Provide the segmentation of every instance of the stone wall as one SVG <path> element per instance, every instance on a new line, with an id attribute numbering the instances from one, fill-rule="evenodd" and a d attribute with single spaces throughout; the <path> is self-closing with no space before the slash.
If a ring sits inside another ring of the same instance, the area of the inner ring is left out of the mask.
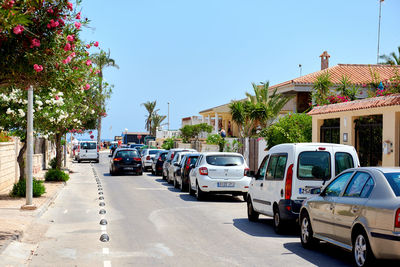
<path id="1" fill-rule="evenodd" d="M 9 190 L 18 179 L 19 175 L 19 171 L 17 162 L 17 158 L 19 149 L 19 141 L 17 140 L 13 142 L 0 142 L 0 192 Z"/>

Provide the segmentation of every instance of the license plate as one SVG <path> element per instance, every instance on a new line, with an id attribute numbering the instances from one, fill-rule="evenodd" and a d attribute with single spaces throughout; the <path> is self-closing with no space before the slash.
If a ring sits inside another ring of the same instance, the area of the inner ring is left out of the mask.
<path id="1" fill-rule="evenodd" d="M 133 170 L 133 167 L 125 167 L 124 170 Z"/>
<path id="2" fill-rule="evenodd" d="M 218 182 L 217 185 L 219 187 L 234 187 L 235 185 L 235 183 L 233 182 Z"/>

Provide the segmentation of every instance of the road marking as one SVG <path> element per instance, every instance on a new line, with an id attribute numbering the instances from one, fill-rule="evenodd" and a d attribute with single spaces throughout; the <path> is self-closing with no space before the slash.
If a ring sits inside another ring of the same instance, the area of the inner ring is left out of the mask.
<path id="1" fill-rule="evenodd" d="M 109 254 L 109 248 L 103 248 L 103 254 Z"/>
<path id="2" fill-rule="evenodd" d="M 68 211 L 68 209 L 65 209 L 63 213 L 66 214 Z"/>
<path id="3" fill-rule="evenodd" d="M 101 228 L 102 231 L 106 231 L 106 226 L 104 225 L 102 225 Z"/>
<path id="4" fill-rule="evenodd" d="M 141 190 L 160 190 L 165 191 L 163 190 L 168 190 L 168 188 L 136 188 L 134 189 Z"/>
<path id="5" fill-rule="evenodd" d="M 111 262 L 109 261 L 104 261 L 104 267 L 111 267 Z"/>

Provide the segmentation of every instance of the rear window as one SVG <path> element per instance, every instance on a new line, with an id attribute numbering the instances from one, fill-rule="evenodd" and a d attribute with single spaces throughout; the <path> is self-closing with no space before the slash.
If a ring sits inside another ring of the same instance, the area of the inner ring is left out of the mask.
<path id="1" fill-rule="evenodd" d="M 387 173 L 385 174 L 384 174 L 390 185 L 392 189 L 396 196 L 400 197 L 400 173 Z"/>
<path id="2" fill-rule="evenodd" d="M 328 181 L 331 177 L 331 172 L 330 153 L 325 151 L 309 151 L 305 152 L 300 152 L 298 160 L 298 171 L 297 171 L 299 179 L 308 180 L 323 180 L 323 178 Z"/>
<path id="3" fill-rule="evenodd" d="M 243 165 L 244 161 L 243 157 L 239 156 L 225 155 L 209 155 L 211 156 L 206 156 L 206 162 L 211 165 L 220 166 L 238 166 Z"/>
<path id="4" fill-rule="evenodd" d="M 352 158 L 351 154 L 344 152 L 338 152 L 336 153 L 335 154 L 335 175 L 337 175 L 347 169 L 352 168 L 354 167 L 353 156 Z"/>
<path id="5" fill-rule="evenodd" d="M 192 156 L 194 157 L 190 157 L 187 161 L 188 164 L 190 161 L 190 166 L 192 164 L 196 164 L 198 157 L 199 156 Z"/>
<path id="6" fill-rule="evenodd" d="M 97 144 L 93 142 L 84 142 L 80 144 L 82 150 L 83 149 L 97 149 Z"/>
<path id="7" fill-rule="evenodd" d="M 115 157 L 120 158 L 132 158 L 136 157 L 136 158 L 138 157 L 138 153 L 136 151 L 128 150 L 121 150 L 123 151 L 118 151 Z"/>
<path id="8" fill-rule="evenodd" d="M 149 153 L 150 155 L 154 155 L 158 153 L 160 151 L 158 150 L 150 150 Z"/>

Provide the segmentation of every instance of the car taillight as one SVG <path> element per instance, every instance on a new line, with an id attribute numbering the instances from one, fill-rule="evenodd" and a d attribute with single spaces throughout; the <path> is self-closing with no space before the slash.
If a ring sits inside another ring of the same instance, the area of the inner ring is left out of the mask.
<path id="1" fill-rule="evenodd" d="M 285 186 L 285 199 L 290 199 L 292 194 L 292 188 L 293 170 L 293 164 L 291 164 L 288 169 L 287 172 Z"/>
<path id="2" fill-rule="evenodd" d="M 99 152 L 99 146 L 97 146 L 97 152 Z"/>
<path id="3" fill-rule="evenodd" d="M 200 168 L 199 169 L 199 174 L 202 175 L 208 175 L 208 169 L 206 167 L 202 167 Z"/>
<path id="4" fill-rule="evenodd" d="M 174 157 L 174 153 L 172 153 L 170 159 L 172 160 Z"/>
<path id="5" fill-rule="evenodd" d="M 191 158 L 189 158 L 186 165 L 186 169 L 189 170 L 190 166 Z"/>
<path id="6" fill-rule="evenodd" d="M 248 176 L 248 174 L 250 170 L 249 168 L 245 168 L 244 171 L 244 176 Z"/>
<path id="7" fill-rule="evenodd" d="M 114 158 L 114 161 L 121 161 L 122 159 L 122 157 L 118 158 Z"/>
<path id="8" fill-rule="evenodd" d="M 398 210 L 397 208 L 395 219 L 395 228 L 400 228 L 400 207 Z"/>
<path id="9" fill-rule="evenodd" d="M 141 161 L 141 158 L 133 158 L 134 161 Z"/>
<path id="10" fill-rule="evenodd" d="M 146 160 L 150 160 L 150 156 L 148 156 L 147 155 Z"/>

